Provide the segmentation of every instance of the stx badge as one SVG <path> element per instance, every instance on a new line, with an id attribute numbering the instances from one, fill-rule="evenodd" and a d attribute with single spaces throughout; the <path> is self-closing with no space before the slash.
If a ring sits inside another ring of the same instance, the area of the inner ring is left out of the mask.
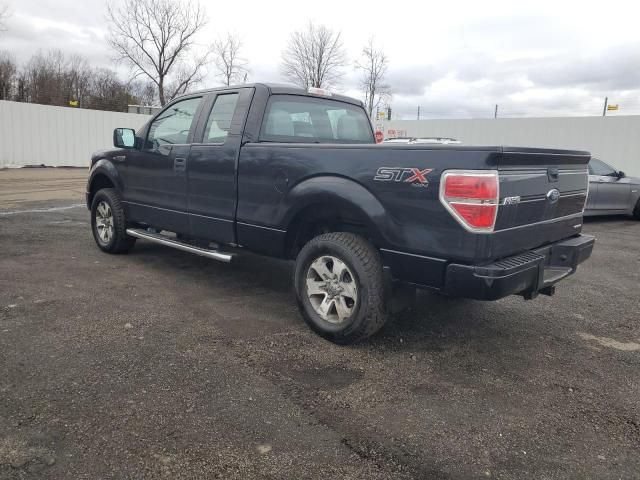
<path id="1" fill-rule="evenodd" d="M 409 183 L 413 186 L 420 187 L 428 187 L 428 181 L 426 177 L 433 169 L 406 168 L 396 167 L 380 167 L 377 171 L 373 181 L 394 182 L 398 182 Z"/>

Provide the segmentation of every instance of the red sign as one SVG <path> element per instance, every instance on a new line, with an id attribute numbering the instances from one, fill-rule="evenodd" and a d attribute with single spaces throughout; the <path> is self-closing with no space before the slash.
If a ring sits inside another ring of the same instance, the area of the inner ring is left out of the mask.
<path id="1" fill-rule="evenodd" d="M 375 137 L 376 143 L 382 143 L 384 139 L 384 135 L 382 131 L 381 130 L 377 130 L 375 133 Z"/>

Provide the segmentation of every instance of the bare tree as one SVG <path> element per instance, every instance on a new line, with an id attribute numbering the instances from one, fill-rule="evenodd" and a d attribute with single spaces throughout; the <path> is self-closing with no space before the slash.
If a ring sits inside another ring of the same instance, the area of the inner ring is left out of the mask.
<path id="1" fill-rule="evenodd" d="M 89 94 L 90 87 L 91 69 L 85 59 L 77 55 L 67 57 L 61 50 L 51 50 L 45 53 L 39 52 L 32 57 L 22 71 L 19 80 L 19 100 L 28 102 L 52 105 L 67 106 L 72 102 L 78 106 L 84 106 Z"/>
<path id="2" fill-rule="evenodd" d="M 12 55 L 5 51 L 0 51 L 0 100 L 9 100 L 13 99 L 17 81 L 17 66 Z"/>
<path id="3" fill-rule="evenodd" d="M 77 103 L 78 106 L 84 106 L 87 101 L 90 94 L 91 86 L 92 71 L 86 59 L 78 55 L 73 55 L 64 61 L 64 73 L 62 77 L 64 101 L 68 102 L 72 101 Z"/>
<path id="4" fill-rule="evenodd" d="M 51 50 L 45 53 L 39 52 L 32 57 L 21 71 L 14 76 L 12 94 L 13 99 L 20 101 L 61 106 L 71 106 L 104 110 L 126 111 L 128 103 L 137 103 L 128 85 L 120 80 L 114 71 L 106 69 L 92 69 L 85 58 L 78 55 L 66 56 L 59 50 Z M 0 90 L 2 90 L 3 78 L 4 64 L 2 55 L 0 55 Z"/>
<path id="5" fill-rule="evenodd" d="M 24 101 L 35 103 L 51 105 L 64 105 L 64 87 L 65 59 L 63 53 L 58 50 L 51 50 L 47 53 L 39 52 L 32 56 L 23 69 L 21 76 Z"/>
<path id="6" fill-rule="evenodd" d="M 9 16 L 9 9 L 8 5 L 4 4 L 0 4 L 0 32 L 6 31 L 6 27 L 5 22 L 6 20 Z"/>
<path id="7" fill-rule="evenodd" d="M 388 59 L 383 51 L 375 48 L 372 37 L 363 49 L 361 57 L 356 63 L 356 68 L 362 72 L 361 82 L 360 84 L 364 94 L 365 106 L 370 116 L 372 116 L 374 108 L 377 108 L 381 102 L 388 100 L 390 96 L 390 86 L 385 82 L 385 78 L 388 67 Z"/>
<path id="8" fill-rule="evenodd" d="M 93 71 L 91 78 L 90 94 L 88 100 L 88 108 L 99 110 L 107 110 L 126 111 L 129 104 L 134 104 L 139 103 L 139 100 L 131 90 L 130 85 L 126 84 L 119 79 L 116 73 L 112 70 L 102 68 Z"/>
<path id="9" fill-rule="evenodd" d="M 138 101 L 137 105 L 150 106 L 156 105 L 157 90 L 154 83 L 150 81 L 135 80 L 129 83 L 129 90 L 131 94 Z"/>
<path id="10" fill-rule="evenodd" d="M 125 0 L 119 8 L 109 3 L 108 10 L 108 18 L 110 22 L 109 42 L 119 58 L 131 66 L 136 77 L 141 75 L 147 77 L 157 86 L 159 100 L 162 105 L 175 96 L 186 91 L 189 87 L 202 80 L 205 66 L 208 62 L 209 52 L 196 56 L 193 51 L 196 46 L 196 36 L 208 22 L 198 1 L 184 2 L 177 0 Z"/>
<path id="11" fill-rule="evenodd" d="M 335 32 L 323 25 L 316 25 L 310 21 L 305 31 L 297 31 L 291 34 L 287 47 L 282 55 L 282 72 L 284 76 L 295 84 L 305 88 L 313 87 L 322 88 L 333 86 L 339 81 L 343 74 L 342 69 L 347 63 L 346 57 L 339 32 Z"/>
<path id="12" fill-rule="evenodd" d="M 214 56 L 214 64 L 218 75 L 226 86 L 233 84 L 242 82 L 248 73 L 247 61 L 239 55 L 242 48 L 242 42 L 238 36 L 228 32 L 227 37 L 216 40 L 213 45 Z"/>

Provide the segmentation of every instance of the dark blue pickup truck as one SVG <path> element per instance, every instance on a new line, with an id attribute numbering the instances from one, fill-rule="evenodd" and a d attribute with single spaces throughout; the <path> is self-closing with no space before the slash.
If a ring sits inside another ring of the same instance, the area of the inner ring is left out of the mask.
<path id="1" fill-rule="evenodd" d="M 398 285 L 430 289 L 452 296 L 491 300 L 517 293 L 530 300 L 540 293 L 552 295 L 558 281 L 575 272 L 578 264 L 590 257 L 595 238 L 580 233 L 588 185 L 588 153 L 577 151 L 448 145 L 419 145 L 376 144 L 370 120 L 360 101 L 315 89 L 305 90 L 283 85 L 254 84 L 201 91 L 176 98 L 137 132 L 123 128 L 114 130 L 114 149 L 94 154 L 86 191 L 95 241 L 103 251 L 113 253 L 127 252 L 139 238 L 226 262 L 243 249 L 262 254 L 295 260 L 294 286 L 302 315 L 314 331 L 335 342 L 348 343 L 375 333 L 387 319 L 390 297 Z"/>

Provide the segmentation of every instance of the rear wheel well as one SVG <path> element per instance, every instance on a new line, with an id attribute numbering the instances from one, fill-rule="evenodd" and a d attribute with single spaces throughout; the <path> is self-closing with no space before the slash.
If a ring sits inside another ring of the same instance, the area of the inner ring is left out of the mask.
<path id="1" fill-rule="evenodd" d="M 106 188 L 115 188 L 114 184 L 108 176 L 103 174 L 97 174 L 93 179 L 90 186 L 89 192 L 88 205 L 90 206 L 96 193 L 100 190 Z"/>
<path id="2" fill-rule="evenodd" d="M 368 220 L 364 214 L 355 208 L 350 206 L 327 204 L 309 205 L 295 215 L 289 226 L 285 242 L 285 253 L 288 258 L 295 258 L 303 246 L 313 238 L 324 233 L 339 232 L 349 232 L 362 236 L 375 245 L 373 235 Z"/>

